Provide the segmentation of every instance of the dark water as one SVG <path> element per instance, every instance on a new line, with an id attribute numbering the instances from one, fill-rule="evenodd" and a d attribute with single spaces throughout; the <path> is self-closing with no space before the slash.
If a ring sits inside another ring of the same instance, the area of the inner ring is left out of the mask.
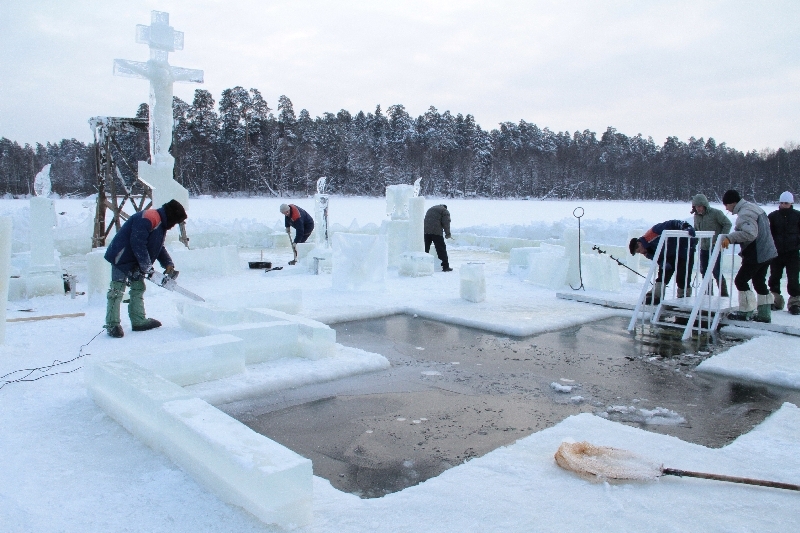
<path id="1" fill-rule="evenodd" d="M 335 325 L 338 343 L 382 354 L 392 362 L 391 370 L 296 389 L 265 398 L 220 407 L 255 430 L 313 460 L 314 473 L 329 480 L 337 489 L 375 498 L 418 483 L 455 465 L 553 425 L 570 415 L 587 412 L 710 447 L 721 447 L 756 425 L 785 401 L 800 402 L 800 394 L 696 373 L 694 369 L 702 360 L 740 341 L 719 334 L 681 343 L 680 331 L 640 328 L 634 336 L 626 331 L 627 319 L 613 318 L 533 337 L 513 338 L 403 315 Z"/>

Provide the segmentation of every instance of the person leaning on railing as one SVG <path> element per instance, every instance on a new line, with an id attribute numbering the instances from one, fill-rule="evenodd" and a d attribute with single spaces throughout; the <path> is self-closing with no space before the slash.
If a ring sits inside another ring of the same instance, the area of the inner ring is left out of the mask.
<path id="1" fill-rule="evenodd" d="M 691 212 L 694 216 L 694 227 L 696 231 L 715 231 L 713 240 L 701 239 L 699 248 L 700 270 L 702 275 L 706 274 L 713 245 L 720 234 L 726 234 L 730 232 L 732 224 L 723 211 L 711 207 L 705 195 L 697 194 L 692 199 L 692 208 Z M 724 297 L 729 296 L 726 280 L 721 274 L 721 255 L 719 255 L 712 270 L 713 276 L 720 288 L 720 294 Z"/>

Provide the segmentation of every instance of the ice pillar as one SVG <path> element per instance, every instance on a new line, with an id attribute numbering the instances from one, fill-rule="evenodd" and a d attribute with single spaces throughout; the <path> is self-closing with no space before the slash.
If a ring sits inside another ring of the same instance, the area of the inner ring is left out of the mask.
<path id="1" fill-rule="evenodd" d="M 9 217 L 0 217 L 0 345 L 4 344 L 5 338 L 6 316 L 6 306 L 8 295 L 8 290 L 10 271 L 11 241 L 12 219 Z"/>
<path id="2" fill-rule="evenodd" d="M 409 241 L 408 251 L 413 252 L 424 252 L 424 229 L 425 201 L 425 197 L 414 197 L 409 199 L 408 207 L 409 217 Z"/>

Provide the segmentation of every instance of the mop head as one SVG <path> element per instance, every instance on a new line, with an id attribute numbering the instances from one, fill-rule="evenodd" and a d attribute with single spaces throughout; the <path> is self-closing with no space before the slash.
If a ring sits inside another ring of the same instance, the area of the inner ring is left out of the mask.
<path id="1" fill-rule="evenodd" d="M 583 478 L 595 482 L 621 480 L 650 481 L 655 479 L 662 475 L 662 467 L 635 454 L 625 450 L 609 447 L 592 445 L 586 441 L 573 443 L 563 442 L 558 449 L 555 455 L 555 460 L 558 465 L 579 475 Z"/>

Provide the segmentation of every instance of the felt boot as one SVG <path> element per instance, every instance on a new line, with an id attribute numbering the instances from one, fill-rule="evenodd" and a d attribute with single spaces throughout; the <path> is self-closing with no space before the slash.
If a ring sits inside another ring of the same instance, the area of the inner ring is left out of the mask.
<path id="1" fill-rule="evenodd" d="M 772 310 L 778 311 L 783 309 L 785 304 L 785 300 L 781 294 L 777 292 L 771 292 L 774 300 L 772 306 Z"/>
<path id="2" fill-rule="evenodd" d="M 655 282 L 653 287 L 645 296 L 645 305 L 656 305 L 660 303 L 661 298 L 663 294 L 663 286 L 662 282 Z"/>
<path id="3" fill-rule="evenodd" d="M 108 335 L 117 338 L 123 337 L 124 333 L 120 324 L 120 307 L 123 297 L 125 289 L 125 283 L 120 281 L 112 281 L 107 296 L 107 309 L 105 325 Z"/>
<path id="4" fill-rule="evenodd" d="M 129 294 L 130 300 L 128 307 L 128 312 L 133 331 L 144 331 L 156 328 L 162 326 L 158 320 L 147 318 L 145 310 L 143 295 L 146 289 L 144 279 L 138 279 L 131 282 Z"/>
<path id="5" fill-rule="evenodd" d="M 739 302 L 739 310 L 728 315 L 731 320 L 737 320 L 741 321 L 752 320 L 753 317 L 757 308 L 757 303 L 756 294 L 750 290 L 738 292 Z"/>
<path id="6" fill-rule="evenodd" d="M 764 323 L 771 323 L 771 313 L 773 301 L 773 295 L 771 294 L 757 296 L 757 313 L 753 320 Z"/>
<path id="7" fill-rule="evenodd" d="M 795 315 L 800 315 L 800 296 L 791 296 L 788 301 L 788 310 L 790 314 Z"/>

